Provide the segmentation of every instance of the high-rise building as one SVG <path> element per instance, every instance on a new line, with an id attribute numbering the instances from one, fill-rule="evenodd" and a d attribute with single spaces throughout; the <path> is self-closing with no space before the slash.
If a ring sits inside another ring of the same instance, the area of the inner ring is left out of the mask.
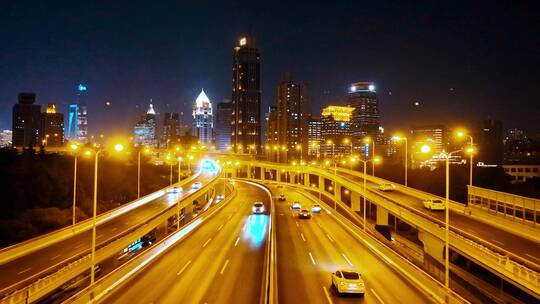
<path id="1" fill-rule="evenodd" d="M 56 105 L 53 103 L 49 103 L 46 108 L 46 110 L 41 116 L 41 139 L 44 146 L 51 147 L 60 147 L 64 145 L 64 113 L 58 113 L 56 109 Z"/>
<path id="2" fill-rule="evenodd" d="M 278 142 L 280 146 L 286 146 L 288 151 L 285 161 L 292 159 L 299 159 L 302 152 L 302 158 L 306 156 L 308 151 L 307 147 L 308 143 L 308 93 L 307 86 L 300 83 L 294 82 L 290 73 L 285 73 L 282 78 L 277 90 L 277 106 Z"/>
<path id="3" fill-rule="evenodd" d="M 278 111 L 276 106 L 270 106 L 265 116 L 266 123 L 265 134 L 265 150 L 266 156 L 269 160 L 273 161 L 277 161 L 278 159 L 277 157 L 278 153 L 281 153 L 281 146 L 279 146 L 278 129 Z"/>
<path id="4" fill-rule="evenodd" d="M 181 135 L 180 124 L 180 118 L 179 113 L 169 112 L 164 113 L 163 136 L 163 146 L 168 148 L 172 144 L 178 143 Z"/>
<path id="5" fill-rule="evenodd" d="M 213 114 L 212 105 L 209 99 L 203 89 L 195 101 L 193 105 L 193 112 L 194 126 L 201 145 L 211 146 L 213 141 Z"/>
<path id="6" fill-rule="evenodd" d="M 320 147 L 323 143 L 322 129 L 323 125 L 321 118 L 317 117 L 310 117 L 308 123 L 308 155 L 314 157 L 320 157 Z"/>
<path id="7" fill-rule="evenodd" d="M 18 103 L 13 106 L 12 121 L 12 132 L 13 130 L 12 143 L 13 147 L 22 148 L 30 146 L 35 146 L 40 144 L 41 114 L 40 105 L 35 104 L 36 98 L 36 93 L 19 93 L 18 98 Z"/>
<path id="8" fill-rule="evenodd" d="M 374 84 L 371 82 L 356 82 L 351 85 L 347 102 L 347 106 L 352 107 L 355 109 L 352 114 L 352 121 L 353 141 L 355 149 L 363 150 L 365 146 L 363 142 L 363 137 L 369 137 L 374 141 L 379 142 L 379 136 L 380 116 L 378 106 L 378 100 Z"/>
<path id="9" fill-rule="evenodd" d="M 478 144 L 479 144 L 479 150 L 478 161 L 483 162 L 487 165 L 498 165 L 502 164 L 503 158 L 504 149 L 503 142 L 503 131 L 502 122 L 498 120 L 491 119 L 487 119 L 482 122 L 482 127 L 480 133 Z"/>
<path id="10" fill-rule="evenodd" d="M 137 146 L 142 146 L 157 147 L 156 126 L 156 114 L 152 104 L 150 104 L 148 110 L 146 114 L 142 115 L 139 121 L 134 128 L 134 144 Z"/>
<path id="11" fill-rule="evenodd" d="M 68 126 L 66 134 L 66 138 L 71 141 L 75 141 L 78 140 L 78 118 L 79 108 L 78 104 L 74 103 L 69 105 L 68 122 Z"/>
<path id="12" fill-rule="evenodd" d="M 435 124 L 433 125 L 414 125 L 410 127 L 410 138 L 411 148 L 410 152 L 411 166 L 416 168 L 426 165 L 433 167 L 437 166 L 440 159 L 444 159 L 444 155 L 440 154 L 445 150 L 447 142 L 447 128 L 443 125 Z M 421 153 L 420 149 L 422 145 L 427 145 L 431 148 L 430 152 L 433 156 L 431 158 Z"/>
<path id="13" fill-rule="evenodd" d="M 78 107 L 77 118 L 77 127 L 78 125 L 77 131 L 78 133 L 77 140 L 81 142 L 88 142 L 88 127 L 87 114 L 86 95 L 87 87 L 82 84 L 78 84 L 77 103 Z"/>
<path id="14" fill-rule="evenodd" d="M 232 110 L 231 133 L 231 143 L 235 152 L 242 152 L 253 146 L 258 151 L 261 141 L 261 123 L 260 119 L 261 103 L 260 72 L 260 54 L 253 38 L 249 37 L 241 37 L 238 44 L 234 49 L 233 61 L 232 90 Z"/>
<path id="15" fill-rule="evenodd" d="M 353 134 L 352 125 L 352 114 L 355 109 L 351 107 L 335 106 L 329 106 L 323 109 L 321 117 L 322 125 L 321 134 L 324 142 L 320 147 L 322 154 L 326 156 L 339 156 L 350 155 L 351 151 L 351 146 L 350 141 L 348 144 L 346 139 L 350 140 Z"/>
<path id="16" fill-rule="evenodd" d="M 229 100 L 222 102 L 218 103 L 216 113 L 214 133 L 217 149 L 220 151 L 229 151 L 231 147 L 231 122 L 232 104 Z"/>

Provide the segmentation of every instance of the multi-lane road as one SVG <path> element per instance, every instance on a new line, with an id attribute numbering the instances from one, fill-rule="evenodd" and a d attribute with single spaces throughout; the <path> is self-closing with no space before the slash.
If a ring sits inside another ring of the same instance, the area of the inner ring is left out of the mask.
<path id="1" fill-rule="evenodd" d="M 450 211 L 450 224 L 451 226 L 475 236 L 482 240 L 505 250 L 534 264 L 540 265 L 540 244 L 531 240 L 498 228 L 457 212 Z M 432 211 L 425 209 L 422 200 L 398 190 L 387 192 L 383 192 L 377 189 L 377 184 L 367 181 L 367 185 L 372 191 L 388 197 L 419 212 L 424 214 L 428 217 L 434 218 L 440 221 L 444 221 L 444 212 L 438 211 Z M 363 179 L 360 177 L 338 171 L 337 174 L 362 185 Z"/>
<path id="2" fill-rule="evenodd" d="M 110 295 L 104 302 L 111 303 L 256 303 L 260 301 L 265 261 L 265 249 L 267 245 L 267 233 L 269 226 L 270 195 L 258 186 L 236 181 L 237 195 L 213 217 L 208 220 L 188 237 L 171 249 L 147 268 L 139 273 L 120 289 Z M 264 202 L 266 209 L 265 214 L 252 214 L 253 201 Z"/>
<path id="3" fill-rule="evenodd" d="M 34 276 L 56 265 L 60 265 L 67 261 L 88 251 L 91 249 L 91 237 L 92 231 L 88 230 L 61 241 L 42 248 L 29 254 L 0 265 L 0 291 L 7 291 L 12 286 L 18 283 Z M 131 210 L 97 226 L 96 233 L 97 245 L 108 241 L 123 231 L 132 227 L 137 223 L 141 223 L 154 216 L 161 211 L 165 210 L 175 204 L 179 196 L 186 195 L 195 190 L 190 189 L 186 190 L 183 194 L 167 193 L 137 208 Z M 212 175 L 204 173 L 193 180 L 205 184 L 212 179 Z"/>

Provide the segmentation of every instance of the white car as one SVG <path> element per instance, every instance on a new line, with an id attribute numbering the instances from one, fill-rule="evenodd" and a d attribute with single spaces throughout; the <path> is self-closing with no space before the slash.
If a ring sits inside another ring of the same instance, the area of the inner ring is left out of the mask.
<path id="1" fill-rule="evenodd" d="M 322 209 L 320 205 L 318 204 L 313 204 L 311 208 L 311 212 L 314 213 L 320 213 Z"/>
<path id="2" fill-rule="evenodd" d="M 394 185 L 390 183 L 384 183 L 386 184 L 381 184 L 378 186 L 378 190 L 383 191 L 394 191 L 396 189 L 395 185 Z"/>
<path id="3" fill-rule="evenodd" d="M 358 272 L 349 270 L 338 270 L 332 274 L 332 286 L 337 289 L 338 294 L 347 293 L 364 295 L 365 291 L 365 284 L 361 276 Z"/>
<path id="4" fill-rule="evenodd" d="M 202 188 L 202 183 L 200 182 L 196 182 L 192 184 L 191 187 L 193 189 L 198 189 Z"/>
<path id="5" fill-rule="evenodd" d="M 176 186 L 168 189 L 168 193 L 181 193 L 183 192 L 183 188 L 182 187 L 178 187 Z"/>
<path id="6" fill-rule="evenodd" d="M 265 209 L 264 204 L 261 202 L 254 202 L 252 209 L 253 214 L 260 214 L 264 213 Z"/>
<path id="7" fill-rule="evenodd" d="M 299 210 L 301 209 L 301 205 L 300 202 L 296 201 L 291 205 L 291 209 L 295 210 Z"/>
<path id="8" fill-rule="evenodd" d="M 222 194 L 216 196 L 216 200 L 223 200 L 225 196 Z"/>
<path id="9" fill-rule="evenodd" d="M 424 206 L 426 209 L 433 210 L 445 210 L 445 202 L 439 199 L 428 199 L 430 200 L 423 201 Z"/>

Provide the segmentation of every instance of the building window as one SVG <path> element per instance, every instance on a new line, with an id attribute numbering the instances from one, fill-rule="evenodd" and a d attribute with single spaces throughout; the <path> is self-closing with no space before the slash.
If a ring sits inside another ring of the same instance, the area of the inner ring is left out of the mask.
<path id="1" fill-rule="evenodd" d="M 523 168 L 518 168 L 518 172 L 523 172 Z"/>

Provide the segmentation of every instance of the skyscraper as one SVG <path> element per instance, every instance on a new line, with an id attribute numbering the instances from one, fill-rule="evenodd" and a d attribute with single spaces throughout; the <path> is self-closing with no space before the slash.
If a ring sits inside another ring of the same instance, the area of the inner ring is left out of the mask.
<path id="1" fill-rule="evenodd" d="M 71 141 L 76 141 L 78 138 L 78 117 L 79 109 L 78 104 L 74 103 L 69 105 L 68 122 L 68 126 L 66 134 L 66 138 Z"/>
<path id="2" fill-rule="evenodd" d="M 308 151 L 307 147 L 308 143 L 308 91 L 306 85 L 294 82 L 291 74 L 288 72 L 283 75 L 277 90 L 277 103 L 278 144 L 281 146 L 285 145 L 288 150 L 286 161 L 293 158 L 300 159 L 300 152 L 305 157 Z"/>
<path id="3" fill-rule="evenodd" d="M 238 44 L 234 49 L 233 59 L 232 92 L 232 110 L 231 133 L 231 143 L 235 152 L 239 152 L 252 146 L 258 151 L 261 140 L 261 123 L 260 119 L 261 101 L 260 76 L 260 55 L 259 51 L 255 45 L 254 39 L 250 37 L 241 37 Z"/>
<path id="4" fill-rule="evenodd" d="M 485 164 L 494 165 L 498 165 L 502 164 L 504 152 L 503 139 L 503 131 L 502 122 L 498 120 L 491 119 L 487 119 L 482 122 L 482 127 L 480 132 L 479 141 L 479 150 L 478 161 L 484 162 Z"/>
<path id="5" fill-rule="evenodd" d="M 347 105 L 356 109 L 352 112 L 352 122 L 353 140 L 355 149 L 363 149 L 363 138 L 369 136 L 373 141 L 378 141 L 380 118 L 378 107 L 378 101 L 374 84 L 371 82 L 356 82 L 351 85 L 348 98 Z"/>
<path id="6" fill-rule="evenodd" d="M 350 143 L 346 143 L 345 139 L 349 139 L 353 136 L 352 123 L 352 114 L 355 109 L 351 107 L 335 106 L 329 106 L 323 109 L 321 117 L 322 124 L 321 133 L 324 142 L 321 146 L 321 153 L 327 156 L 337 156 L 350 155 L 351 149 Z"/>
<path id="7" fill-rule="evenodd" d="M 308 123 L 308 155 L 314 157 L 320 156 L 320 147 L 323 143 L 322 130 L 323 123 L 320 117 L 310 117 Z"/>
<path id="8" fill-rule="evenodd" d="M 48 103 L 46 110 L 41 116 L 41 139 L 43 144 L 48 147 L 59 147 L 63 146 L 64 142 L 64 113 L 58 113 L 56 109 L 56 105 L 53 103 Z"/>
<path id="9" fill-rule="evenodd" d="M 21 148 L 38 145 L 40 144 L 41 114 L 40 105 L 35 104 L 36 98 L 36 93 L 19 93 L 18 98 L 18 103 L 13 106 L 12 119 L 12 129 L 13 133 L 12 138 L 12 143 L 13 147 Z"/>
<path id="10" fill-rule="evenodd" d="M 213 139 L 212 129 L 213 131 L 213 116 L 212 105 L 209 99 L 202 89 L 201 92 L 198 96 L 193 105 L 193 113 L 194 123 L 195 129 L 201 145 L 211 146 Z"/>
<path id="11" fill-rule="evenodd" d="M 281 147 L 279 146 L 278 123 L 278 112 L 276 106 L 270 106 L 265 116 L 266 123 L 265 134 L 265 150 L 267 158 L 272 161 L 277 161 L 277 153 L 281 153 Z"/>
<path id="12" fill-rule="evenodd" d="M 81 142 L 88 142 L 87 110 L 86 99 L 86 95 L 87 87 L 82 84 L 78 84 L 77 102 L 78 108 L 77 117 L 77 121 L 78 129 L 77 127 L 78 134 L 77 139 Z"/>
<path id="13" fill-rule="evenodd" d="M 229 151 L 231 143 L 231 122 L 232 104 L 229 100 L 222 102 L 218 103 L 217 108 L 215 121 L 214 134 L 216 142 L 217 149 L 221 151 Z"/>
<path id="14" fill-rule="evenodd" d="M 139 122 L 135 125 L 134 130 L 134 144 L 137 146 L 144 146 L 157 147 L 156 126 L 156 114 L 152 104 L 150 104 L 147 112 L 141 116 Z"/>
<path id="15" fill-rule="evenodd" d="M 178 142 L 181 135 L 180 128 L 180 122 L 179 113 L 166 112 L 164 115 L 163 141 L 163 146 L 168 147 L 170 145 Z"/>

